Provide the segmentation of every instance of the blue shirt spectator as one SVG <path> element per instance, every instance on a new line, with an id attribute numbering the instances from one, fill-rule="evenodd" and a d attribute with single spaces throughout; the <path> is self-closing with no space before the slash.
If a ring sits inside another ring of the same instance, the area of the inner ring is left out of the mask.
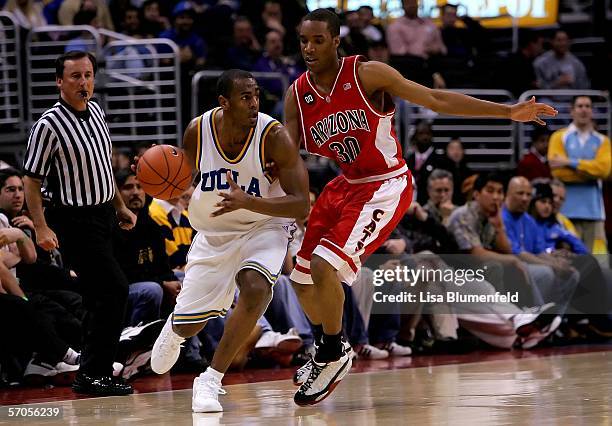
<path id="1" fill-rule="evenodd" d="M 518 254 L 522 252 L 528 252 L 534 254 L 539 254 L 545 251 L 546 245 L 542 234 L 539 230 L 539 228 L 534 219 L 525 212 L 517 213 L 511 213 L 505 205 L 502 207 L 502 216 L 507 236 L 511 244 L 512 254 Z"/>
<path id="2" fill-rule="evenodd" d="M 281 34 L 276 31 L 269 31 L 265 37 L 265 50 L 262 57 L 254 64 L 253 71 L 264 72 L 277 72 L 282 74 L 287 77 L 289 85 L 299 76 L 301 72 L 289 58 L 282 56 L 283 46 L 283 40 Z M 264 88 L 271 94 L 282 100 L 284 92 L 282 82 L 276 79 L 261 79 L 260 86 Z"/>

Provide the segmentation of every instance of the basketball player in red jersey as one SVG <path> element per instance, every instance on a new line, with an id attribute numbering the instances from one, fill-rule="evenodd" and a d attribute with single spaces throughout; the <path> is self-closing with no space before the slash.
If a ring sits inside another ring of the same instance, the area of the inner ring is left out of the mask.
<path id="1" fill-rule="evenodd" d="M 294 382 L 301 386 L 293 398 L 298 405 L 311 405 L 324 400 L 351 368 L 351 348 L 342 339 L 342 315 L 344 295 L 340 282 L 352 284 L 363 260 L 384 242 L 409 207 L 412 197 L 412 180 L 394 130 L 394 105 L 392 95 L 444 114 L 506 118 L 518 121 L 544 123 L 540 116 L 554 116 L 557 112 L 551 107 L 531 100 L 510 106 L 481 100 L 457 93 L 430 89 L 403 78 L 396 70 L 385 64 L 354 56 L 339 58 L 337 52 L 339 42 L 339 20 L 335 13 L 320 8 L 303 17 L 299 35 L 302 55 L 308 68 L 288 90 L 285 101 L 286 128 L 295 141 L 301 140 L 309 153 L 334 159 L 344 172 L 328 184 L 314 205 L 291 278 L 305 312 L 315 326 L 322 326 L 323 333 L 314 358 L 296 372 Z"/>

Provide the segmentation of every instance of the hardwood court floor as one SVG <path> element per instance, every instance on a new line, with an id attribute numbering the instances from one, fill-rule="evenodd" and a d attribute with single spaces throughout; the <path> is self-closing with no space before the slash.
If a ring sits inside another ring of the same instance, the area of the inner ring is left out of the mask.
<path id="1" fill-rule="evenodd" d="M 148 426 L 165 424 L 180 425 L 259 424 L 272 425 L 407 425 L 453 424 L 470 425 L 507 425 L 512 424 L 607 425 L 612 423 L 612 351 L 589 353 L 520 358 L 480 362 L 350 374 L 329 398 L 315 407 L 301 408 L 294 405 L 292 399 L 295 388 L 289 380 L 282 380 L 224 386 L 228 394 L 220 397 L 226 411 L 221 414 L 191 414 L 191 389 L 136 394 L 128 397 L 95 398 L 53 402 L 44 404 L 64 407 L 64 420 L 37 420 L 31 424 L 140 425 Z"/>

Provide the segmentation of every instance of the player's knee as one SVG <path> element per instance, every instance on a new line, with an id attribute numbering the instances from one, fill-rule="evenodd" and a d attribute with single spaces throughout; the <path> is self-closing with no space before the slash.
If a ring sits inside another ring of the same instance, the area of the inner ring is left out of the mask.
<path id="1" fill-rule="evenodd" d="M 173 331 L 178 335 L 184 338 L 188 338 L 193 336 L 199 333 L 205 326 L 206 322 L 201 323 L 181 324 L 173 324 Z"/>
<path id="2" fill-rule="evenodd" d="M 310 263 L 310 267 L 311 275 L 315 284 L 319 283 L 323 281 L 332 274 L 336 274 L 336 271 L 332 265 L 326 260 L 319 256 L 313 255 Z"/>
<path id="3" fill-rule="evenodd" d="M 272 291 L 270 283 L 259 273 L 253 270 L 243 270 L 239 273 L 238 280 L 240 291 L 240 296 L 246 304 L 255 307 L 264 304 L 268 304 L 272 297 Z"/>
<path id="4" fill-rule="evenodd" d="M 297 295 L 298 299 L 302 300 L 304 298 L 309 298 L 313 296 L 314 294 L 314 285 L 310 284 L 300 284 L 296 282 L 292 281 L 291 280 L 292 287 Z"/>

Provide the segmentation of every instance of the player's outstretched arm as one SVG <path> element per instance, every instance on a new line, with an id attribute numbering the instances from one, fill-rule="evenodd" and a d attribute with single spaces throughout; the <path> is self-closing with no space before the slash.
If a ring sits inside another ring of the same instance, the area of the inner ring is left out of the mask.
<path id="1" fill-rule="evenodd" d="M 230 186 L 230 192 L 217 193 L 224 199 L 215 205 L 220 208 L 212 213 L 213 217 L 242 208 L 270 216 L 304 219 L 308 215 L 309 205 L 308 187 L 309 187 L 307 170 L 299 154 L 299 149 L 291 139 L 283 126 L 277 124 L 269 132 L 265 141 L 265 152 L 266 162 L 274 162 L 280 185 L 287 195 L 281 197 L 267 198 L 255 197 L 246 193 L 233 181 L 231 173 L 227 172 L 227 180 Z"/>
<path id="2" fill-rule="evenodd" d="M 465 116 L 477 116 L 501 118 L 509 118 L 513 120 L 525 122 L 534 121 L 542 125 L 545 124 L 541 117 L 545 116 L 552 117 L 556 115 L 557 111 L 549 105 L 535 102 L 535 98 L 513 105 L 509 105 L 481 100 L 463 94 L 443 90 L 431 89 L 404 78 L 398 71 L 386 64 L 374 61 L 361 63 L 358 70 L 360 80 L 368 95 L 380 90 L 443 114 Z"/>

